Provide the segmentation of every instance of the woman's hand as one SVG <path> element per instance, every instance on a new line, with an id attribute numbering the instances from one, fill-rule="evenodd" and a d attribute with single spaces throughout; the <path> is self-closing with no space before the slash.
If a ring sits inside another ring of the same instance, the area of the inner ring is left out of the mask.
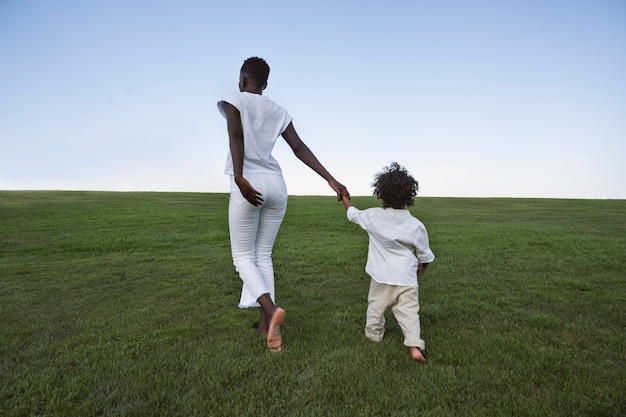
<path id="1" fill-rule="evenodd" d="M 244 198 L 251 204 L 255 206 L 259 206 L 263 204 L 264 200 L 261 193 L 256 190 L 244 177 L 240 176 L 235 176 L 235 182 Z"/>
<path id="2" fill-rule="evenodd" d="M 340 183 L 333 179 L 329 181 L 329 183 L 330 187 L 336 192 L 337 196 L 337 201 L 342 201 L 342 196 L 346 196 L 350 199 L 350 195 L 346 187 Z"/>

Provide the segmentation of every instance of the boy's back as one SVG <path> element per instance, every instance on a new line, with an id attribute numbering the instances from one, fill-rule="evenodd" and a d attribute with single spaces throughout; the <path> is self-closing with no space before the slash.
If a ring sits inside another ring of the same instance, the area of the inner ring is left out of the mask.
<path id="1" fill-rule="evenodd" d="M 379 283 L 391 285 L 409 286 L 417 284 L 417 270 L 419 262 L 428 264 L 434 260 L 434 255 L 429 247 L 428 236 L 425 226 L 406 209 L 380 208 L 372 208 L 364 210 L 360 210 L 351 205 L 347 211 L 348 219 L 362 227 L 369 234 L 368 260 L 367 258 L 366 272 Z"/>

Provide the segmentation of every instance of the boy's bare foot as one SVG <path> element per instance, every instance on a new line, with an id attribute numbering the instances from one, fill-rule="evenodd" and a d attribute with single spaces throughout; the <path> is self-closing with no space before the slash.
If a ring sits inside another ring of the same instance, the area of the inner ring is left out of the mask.
<path id="1" fill-rule="evenodd" d="M 281 308 L 277 308 L 274 313 L 270 321 L 268 332 L 267 343 L 268 349 L 273 352 L 282 352 L 282 338 L 281 334 L 280 329 L 281 324 L 283 323 L 286 316 L 286 312 Z"/>
<path id="2" fill-rule="evenodd" d="M 410 353 L 413 360 L 418 361 L 424 363 L 426 363 L 426 360 L 423 355 L 421 351 L 418 347 L 410 347 Z"/>

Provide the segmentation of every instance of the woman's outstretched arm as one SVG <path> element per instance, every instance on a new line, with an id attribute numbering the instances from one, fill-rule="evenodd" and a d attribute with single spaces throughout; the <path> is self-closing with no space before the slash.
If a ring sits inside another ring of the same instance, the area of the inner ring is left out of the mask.
<path id="1" fill-rule="evenodd" d="M 282 135 L 285 140 L 289 145 L 296 156 L 296 157 L 326 180 L 331 188 L 336 192 L 338 201 L 342 201 L 342 196 L 344 195 L 349 197 L 349 193 L 346 187 L 340 183 L 330 174 L 304 142 L 301 139 L 297 133 L 292 123 L 290 123 Z"/>

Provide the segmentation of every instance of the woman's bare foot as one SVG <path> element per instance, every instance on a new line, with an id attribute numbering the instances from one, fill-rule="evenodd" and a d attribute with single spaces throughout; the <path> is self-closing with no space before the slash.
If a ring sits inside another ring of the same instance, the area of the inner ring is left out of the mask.
<path id="1" fill-rule="evenodd" d="M 260 312 L 260 320 L 258 326 L 256 327 L 256 331 L 260 334 L 267 335 L 269 324 L 268 326 L 269 319 L 267 319 L 263 309 L 261 309 Z"/>
<path id="2" fill-rule="evenodd" d="M 254 322 L 251 327 L 258 333 L 260 334 L 267 335 L 267 330 L 268 332 L 267 326 L 268 325 L 261 322 Z"/>
<path id="3" fill-rule="evenodd" d="M 413 360 L 418 361 L 426 364 L 426 360 L 423 355 L 421 351 L 418 347 L 410 347 L 410 351 L 411 357 Z"/>
<path id="4" fill-rule="evenodd" d="M 276 308 L 276 309 L 270 321 L 268 332 L 267 343 L 268 349 L 273 352 L 282 352 L 282 338 L 280 330 L 280 326 L 284 321 L 286 315 L 285 311 L 281 308 Z"/>

